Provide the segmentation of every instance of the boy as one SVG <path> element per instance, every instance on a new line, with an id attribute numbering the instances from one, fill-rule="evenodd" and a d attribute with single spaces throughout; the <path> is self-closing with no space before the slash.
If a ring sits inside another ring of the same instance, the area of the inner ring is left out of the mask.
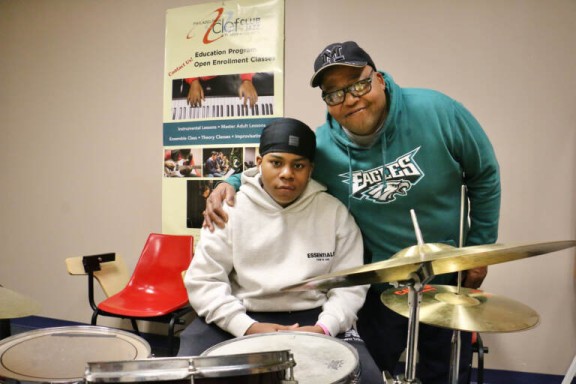
<path id="1" fill-rule="evenodd" d="M 282 288 L 319 275 L 363 265 L 363 244 L 359 229 L 343 204 L 325 192 L 325 187 L 311 179 L 316 148 L 315 134 L 307 125 L 295 119 L 282 118 L 264 128 L 260 141 L 260 153 L 256 160 L 257 167 L 242 173 L 243 184 L 238 194 L 234 207 L 224 206 L 230 218 L 227 227 L 210 232 L 207 228 L 202 230 L 201 239 L 185 278 L 191 304 L 199 316 L 182 334 L 179 355 L 198 355 L 211 346 L 235 337 L 286 330 L 312 332 L 330 335 L 343 339 L 355 347 L 359 353 L 363 383 L 383 383 L 382 376 L 353 327 L 356 320 L 356 313 L 364 302 L 368 286 L 359 286 L 333 289 L 327 291 L 282 292 Z"/>

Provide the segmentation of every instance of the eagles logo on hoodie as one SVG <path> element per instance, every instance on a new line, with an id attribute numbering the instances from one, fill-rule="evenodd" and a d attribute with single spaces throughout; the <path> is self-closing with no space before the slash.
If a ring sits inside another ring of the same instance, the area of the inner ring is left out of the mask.
<path id="1" fill-rule="evenodd" d="M 394 161 L 382 166 L 366 171 L 361 170 L 352 172 L 352 189 L 353 197 L 357 199 L 367 199 L 379 203 L 387 203 L 395 200 L 397 195 L 405 196 L 412 186 L 418 183 L 423 178 L 424 174 L 414 159 L 414 157 L 420 148 L 420 146 L 404 155 L 399 157 Z M 348 182 L 348 173 L 338 175 L 345 178 L 345 182 Z"/>

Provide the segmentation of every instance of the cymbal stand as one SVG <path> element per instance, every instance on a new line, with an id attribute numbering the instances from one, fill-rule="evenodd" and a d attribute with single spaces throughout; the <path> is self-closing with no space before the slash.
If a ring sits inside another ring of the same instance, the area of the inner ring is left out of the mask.
<path id="1" fill-rule="evenodd" d="M 395 383 L 399 384 L 410 383 L 421 383 L 416 377 L 417 350 L 419 330 L 419 310 L 422 297 L 422 292 L 425 285 L 428 282 L 434 277 L 430 263 L 423 263 L 417 272 L 413 273 L 410 280 L 403 282 L 403 285 L 407 286 L 409 290 L 408 298 L 409 310 L 408 331 L 406 353 L 406 359 L 405 372 L 403 377 L 399 377 Z"/>
<path id="2" fill-rule="evenodd" d="M 449 376 L 449 384 L 456 384 L 458 383 L 460 363 L 461 345 L 461 334 L 460 330 L 454 330 L 451 342 L 451 358 Z M 462 184 L 461 191 L 461 198 L 460 221 L 459 246 L 461 249 L 464 245 L 464 235 L 465 221 L 467 217 L 466 210 L 466 205 L 465 203 L 467 198 L 466 193 L 466 186 Z M 460 294 L 462 272 L 458 270 L 457 283 L 457 293 Z"/>
<path id="3" fill-rule="evenodd" d="M 449 384 L 457 384 L 459 375 L 460 354 L 461 350 L 461 332 L 458 330 L 454 330 L 451 341 L 451 360 L 449 376 Z"/>
<path id="4" fill-rule="evenodd" d="M 408 302 L 409 308 L 408 333 L 407 339 L 406 358 L 405 372 L 403 376 L 399 375 L 393 382 L 393 384 L 404 384 L 421 383 L 416 377 L 417 348 L 419 328 L 419 311 L 423 288 L 434 276 L 430 262 L 423 262 L 416 272 L 412 273 L 408 280 L 394 283 L 397 286 L 407 286 L 409 290 Z M 415 229 L 418 245 L 422 246 L 424 244 L 421 232 L 419 228 L 414 210 L 410 211 Z M 422 251 L 419 255 L 424 258 Z"/>

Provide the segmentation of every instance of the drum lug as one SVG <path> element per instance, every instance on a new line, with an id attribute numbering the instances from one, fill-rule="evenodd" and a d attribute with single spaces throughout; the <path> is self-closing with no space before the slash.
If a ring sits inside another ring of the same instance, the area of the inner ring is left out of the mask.
<path id="1" fill-rule="evenodd" d="M 190 374 L 190 384 L 194 384 L 195 380 L 194 379 L 195 374 L 197 371 L 194 360 L 193 358 L 192 358 L 188 360 L 188 371 Z"/>
<path id="2" fill-rule="evenodd" d="M 289 376 L 287 379 L 281 380 L 280 384 L 298 384 L 298 381 L 294 379 L 294 375 L 293 368 L 296 364 L 294 357 L 292 353 L 290 353 L 289 356 L 290 367 L 289 368 Z"/>

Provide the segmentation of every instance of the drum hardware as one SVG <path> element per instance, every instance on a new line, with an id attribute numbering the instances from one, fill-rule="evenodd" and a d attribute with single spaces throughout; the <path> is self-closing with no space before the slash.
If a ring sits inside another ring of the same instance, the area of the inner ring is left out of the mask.
<path id="1" fill-rule="evenodd" d="M 406 353 L 406 358 L 404 375 L 400 375 L 396 378 L 386 383 L 391 384 L 421 383 L 416 377 L 417 350 L 419 330 L 419 305 L 422 295 L 422 290 L 425 285 L 433 276 L 429 270 L 429 265 L 423 264 L 422 268 L 418 270 L 419 273 L 413 274 L 413 278 L 409 280 L 395 285 L 397 287 L 404 286 L 408 287 L 408 305 L 409 309 L 408 318 L 408 327 Z"/>
<path id="2" fill-rule="evenodd" d="M 408 286 L 408 307 L 404 301 L 403 310 L 409 311 L 405 315 L 409 320 L 406 369 L 405 375 L 391 380 L 389 373 L 383 372 L 388 384 L 420 383 L 414 376 L 415 356 L 412 356 L 417 336 L 416 328 L 421 314 L 419 310 L 420 302 L 426 289 L 426 282 L 436 275 L 463 271 L 471 269 L 535 256 L 553 252 L 576 246 L 576 240 L 558 241 L 515 245 L 495 244 L 464 247 L 456 248 L 442 243 L 424 243 L 413 212 L 411 211 L 418 244 L 404 249 L 393 255 L 390 259 L 315 277 L 282 289 L 283 291 L 320 290 L 368 284 L 391 283 L 397 288 L 401 286 Z M 437 297 L 446 302 L 445 308 L 449 308 L 453 311 L 465 307 L 467 312 L 474 311 L 473 307 L 497 311 L 496 318 L 504 313 L 497 309 L 509 305 L 514 307 L 515 315 L 502 326 L 475 323 L 465 326 L 463 320 L 456 320 L 458 327 L 467 330 L 484 332 L 507 332 L 532 328 L 538 323 L 538 314 L 530 308 L 509 299 L 495 297 L 478 290 L 468 290 L 457 286 L 456 291 L 446 292 Z M 457 382 L 459 362 L 460 334 L 453 334 L 450 380 Z M 435 307 L 427 304 L 426 312 L 435 312 Z M 445 328 L 460 330 L 451 323 L 445 324 Z M 513 322 L 519 317 L 527 317 L 523 323 Z M 425 321 L 439 326 L 439 319 Z M 476 313 L 476 320 L 482 320 L 484 314 Z M 388 295 L 383 294 L 380 300 L 389 300 Z M 457 315 L 444 315 L 450 319 Z M 501 323 L 501 317 L 496 320 Z M 464 294 L 459 293 L 464 289 Z"/>
<path id="3" fill-rule="evenodd" d="M 404 286 L 408 286 L 408 300 L 409 312 L 405 370 L 404 375 L 399 375 L 394 379 L 386 383 L 391 384 L 403 384 L 412 383 L 419 384 L 422 382 L 416 378 L 417 349 L 419 329 L 419 311 L 424 287 L 434 276 L 430 263 L 422 263 L 414 273 L 411 273 L 410 278 L 406 281 L 398 282 L 394 282 L 395 287 Z M 424 243 L 423 239 L 414 210 L 410 211 L 418 244 L 420 247 L 418 250 L 421 258 L 423 258 L 422 247 Z"/>
<path id="4" fill-rule="evenodd" d="M 458 384 L 459 372 L 460 363 L 461 345 L 461 331 L 457 330 L 454 330 L 451 340 L 451 356 L 450 360 L 449 383 L 452 384 Z"/>
<path id="5" fill-rule="evenodd" d="M 451 341 L 451 351 L 449 377 L 449 384 L 458 384 L 460 363 L 461 345 L 461 334 L 460 330 L 454 330 Z M 466 185 L 461 185 L 461 203 L 460 210 L 459 233 L 459 248 L 464 247 L 464 231 L 466 226 L 467 214 L 466 205 L 467 200 Z M 461 293 L 462 271 L 458 271 L 457 280 L 457 293 Z"/>

